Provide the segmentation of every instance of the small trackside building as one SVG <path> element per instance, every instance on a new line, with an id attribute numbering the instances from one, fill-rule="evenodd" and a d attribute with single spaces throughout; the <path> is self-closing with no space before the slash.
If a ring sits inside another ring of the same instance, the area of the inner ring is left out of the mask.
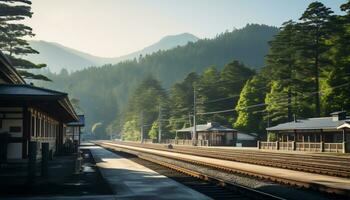
<path id="1" fill-rule="evenodd" d="M 268 132 L 276 134 L 276 141 L 258 142 L 258 147 L 261 149 L 273 149 L 278 150 L 301 151 L 328 152 L 336 152 L 343 153 L 350 152 L 350 147 L 349 143 L 350 139 L 350 130 L 349 126 L 350 120 L 345 111 L 331 113 L 331 117 L 326 117 L 302 119 L 280 124 L 276 126 L 267 128 Z"/>
<path id="2" fill-rule="evenodd" d="M 11 160 L 24 159 L 28 158 L 29 146 L 29 142 L 36 142 L 37 146 L 37 150 L 39 153 L 42 143 L 48 143 L 50 152 L 53 154 L 62 152 L 66 130 L 66 124 L 70 122 L 78 121 L 78 117 L 75 112 L 70 102 L 67 94 L 26 84 L 25 82 L 2 53 L 0 53 L 0 162 Z"/>
<path id="3" fill-rule="evenodd" d="M 70 140 L 72 140 L 74 144 L 76 144 L 80 145 L 81 135 L 81 130 L 85 125 L 85 116 L 83 115 L 78 115 L 79 120 L 76 122 L 71 122 L 67 124 L 67 126 L 66 137 Z"/>
<path id="4" fill-rule="evenodd" d="M 237 134 L 237 130 L 225 127 L 217 123 L 210 123 L 210 122 L 206 124 L 196 125 L 197 139 L 197 145 L 204 146 L 233 146 L 235 142 L 235 137 Z M 186 128 L 178 130 L 176 132 L 177 137 L 180 142 L 181 140 L 180 138 L 190 141 L 186 143 L 191 143 L 194 127 L 188 127 L 190 128 Z"/>

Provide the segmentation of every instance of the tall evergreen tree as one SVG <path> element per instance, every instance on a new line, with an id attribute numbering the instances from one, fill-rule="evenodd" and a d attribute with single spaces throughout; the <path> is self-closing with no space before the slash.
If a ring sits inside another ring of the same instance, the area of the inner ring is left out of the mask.
<path id="1" fill-rule="evenodd" d="M 197 98 L 196 105 L 198 113 L 208 112 L 212 111 L 216 111 L 222 109 L 222 105 L 220 103 L 207 104 L 211 101 L 220 98 L 226 97 L 222 90 L 223 88 L 224 82 L 220 81 L 220 72 L 213 66 L 206 69 L 202 74 L 197 84 L 196 83 Z M 216 114 L 213 115 L 202 115 L 198 116 L 197 121 L 199 123 L 205 123 L 210 121 L 214 121 L 223 124 L 228 124 L 224 116 Z"/>
<path id="2" fill-rule="evenodd" d="M 270 113 L 274 113 L 274 116 L 270 116 L 272 121 L 287 120 L 291 120 L 293 115 L 294 110 L 292 103 L 292 98 L 293 94 L 296 95 L 297 88 L 296 71 L 296 42 L 298 35 L 296 29 L 295 22 L 289 21 L 283 24 L 280 31 L 274 38 L 270 43 L 270 51 L 268 55 L 266 60 L 268 69 L 270 73 L 268 79 L 272 80 L 272 86 L 267 98 L 265 99 L 268 101 L 267 110 Z M 269 99 L 273 97 L 274 100 Z M 282 107 L 285 109 L 280 109 Z"/>
<path id="3" fill-rule="evenodd" d="M 223 100 L 213 102 L 213 103 L 222 105 L 222 109 L 226 109 L 231 108 L 236 106 L 240 92 L 242 89 L 246 81 L 255 75 L 255 71 L 247 67 L 242 63 L 236 60 L 234 60 L 225 65 L 220 74 L 220 80 L 222 83 L 220 90 L 227 98 L 221 99 Z M 233 98 L 228 98 L 231 97 Z"/>
<path id="4" fill-rule="evenodd" d="M 325 83 L 326 87 L 323 93 L 324 98 L 323 98 L 325 110 L 325 114 L 338 110 L 350 110 L 350 47 L 350 1 L 349 1 L 341 6 L 341 10 L 347 13 L 343 16 L 338 16 L 334 19 L 333 24 L 334 24 L 333 28 L 332 37 L 329 41 L 332 46 L 331 50 L 328 56 L 330 57 L 332 67 L 327 74 L 327 77 Z"/>
<path id="5" fill-rule="evenodd" d="M 247 81 L 243 88 L 239 99 L 237 105 L 235 109 L 238 114 L 238 117 L 233 126 L 239 130 L 250 132 L 263 133 L 266 126 L 263 119 L 264 113 L 262 112 L 265 108 L 263 103 L 265 98 L 267 81 L 263 76 L 257 75 L 252 78 L 252 79 Z M 260 135 L 261 137 L 264 135 Z"/>
<path id="6" fill-rule="evenodd" d="M 158 80 L 151 76 L 147 76 L 142 82 L 136 89 L 132 95 L 129 101 L 125 115 L 125 124 L 134 125 L 135 123 L 130 121 L 140 121 L 139 125 L 144 127 L 144 136 L 146 136 L 154 121 L 158 121 L 159 106 L 167 104 L 168 99 L 167 95 L 165 91 Z M 127 135 L 128 133 L 125 129 L 123 135 Z M 130 127 L 126 130 L 133 130 Z M 132 135 L 135 131 L 131 131 Z"/>
<path id="7" fill-rule="evenodd" d="M 196 73 L 192 72 L 187 75 L 187 76 L 182 82 L 176 83 L 173 85 L 170 91 L 170 98 L 171 118 L 170 122 L 172 126 L 172 129 L 178 129 L 182 128 L 185 126 L 189 127 L 188 126 L 192 123 L 190 123 L 191 117 L 193 113 L 193 106 L 194 84 L 198 81 L 199 77 Z"/>
<path id="8" fill-rule="evenodd" d="M 35 79 L 49 81 L 49 80 L 46 76 L 39 74 L 35 74 L 29 71 L 31 69 L 40 69 L 47 66 L 44 64 L 35 64 L 29 61 L 22 58 L 21 57 L 28 54 L 36 54 L 40 53 L 29 46 L 28 42 L 23 38 L 28 37 L 33 37 L 34 35 L 31 28 L 21 23 L 21 20 L 32 17 L 31 6 L 31 1 L 27 0 L 0 0 L 0 49 L 8 56 L 15 68 L 17 68 L 21 76 L 27 79 Z"/>
<path id="9" fill-rule="evenodd" d="M 319 79 L 323 68 L 329 64 L 329 60 L 326 54 L 329 51 L 330 47 L 326 42 L 330 35 L 331 31 L 332 11 L 321 3 L 316 1 L 310 4 L 306 10 L 302 15 L 300 19 L 302 21 L 298 25 L 299 30 L 303 37 L 299 38 L 298 49 L 300 51 L 299 55 L 300 63 L 303 67 L 305 73 L 310 73 L 312 78 L 313 79 L 309 80 L 313 82 L 313 89 L 315 93 L 315 115 L 319 117 L 321 113 L 320 96 L 318 92 L 320 91 L 320 83 Z"/>

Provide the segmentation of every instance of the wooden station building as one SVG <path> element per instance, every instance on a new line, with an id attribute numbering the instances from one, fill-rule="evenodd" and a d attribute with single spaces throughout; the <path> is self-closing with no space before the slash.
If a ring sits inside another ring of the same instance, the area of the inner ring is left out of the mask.
<path id="1" fill-rule="evenodd" d="M 341 152 L 343 153 L 350 152 L 350 147 L 349 143 L 350 139 L 350 118 L 347 116 L 345 111 L 331 113 L 331 117 L 326 117 L 302 119 L 280 124 L 276 126 L 267 128 L 266 130 L 276 134 L 277 140 L 274 142 L 269 141 L 265 142 L 258 142 L 258 147 L 261 149 L 268 149 L 298 151 L 332 152 Z"/>
<path id="2" fill-rule="evenodd" d="M 234 144 L 235 139 L 235 135 L 237 135 L 237 130 L 225 127 L 217 123 L 210 123 L 210 122 L 206 124 L 196 125 L 197 139 L 198 140 L 197 144 L 201 146 L 233 146 Z M 192 138 L 194 127 L 191 127 L 182 129 L 176 131 L 177 138 L 182 138 L 182 139 L 190 141 Z"/>
<path id="3" fill-rule="evenodd" d="M 1 161 L 15 159 L 24 159 L 28 157 L 29 145 L 30 142 L 35 142 L 39 153 L 42 143 L 48 143 L 49 149 L 52 154 L 61 152 L 65 140 L 67 123 L 74 122 L 79 120 L 70 102 L 67 94 L 26 84 L 25 82 L 17 72 L 6 57 L 0 51 L 0 151 Z"/>

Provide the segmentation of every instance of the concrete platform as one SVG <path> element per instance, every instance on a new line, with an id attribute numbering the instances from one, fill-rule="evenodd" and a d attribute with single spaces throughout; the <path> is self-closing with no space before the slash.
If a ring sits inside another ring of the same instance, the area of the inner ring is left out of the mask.
<path id="1" fill-rule="evenodd" d="M 150 169 L 136 163 L 97 146 L 86 146 L 80 148 L 89 148 L 102 175 L 110 185 L 115 193 L 116 199 L 121 199 L 164 200 L 180 199 L 183 200 L 206 200 L 210 198 L 187 187 Z"/>
<path id="2" fill-rule="evenodd" d="M 312 186 L 316 186 L 320 188 L 324 188 L 333 189 L 346 192 L 348 195 L 350 192 L 350 179 L 338 177 L 330 176 L 298 171 L 257 165 L 239 162 L 218 159 L 191 155 L 172 152 L 135 147 L 124 145 L 117 144 L 113 143 L 107 143 L 107 144 L 122 148 L 126 148 L 132 150 L 148 153 L 152 153 L 165 156 L 177 158 L 182 158 L 195 161 L 212 164 L 214 163 L 215 165 L 238 170 L 251 173 L 269 176 L 270 177 L 282 178 L 286 180 L 289 180 L 307 184 Z"/>

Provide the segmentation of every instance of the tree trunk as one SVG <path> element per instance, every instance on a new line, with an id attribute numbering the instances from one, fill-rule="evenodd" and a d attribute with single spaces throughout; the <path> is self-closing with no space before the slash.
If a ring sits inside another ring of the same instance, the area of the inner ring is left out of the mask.
<path id="1" fill-rule="evenodd" d="M 320 115 L 320 101 L 319 84 L 319 50 L 318 52 L 319 44 L 319 37 L 317 32 L 316 41 L 315 58 L 315 88 L 316 92 L 315 97 L 316 115 L 316 117 L 319 117 Z"/>

